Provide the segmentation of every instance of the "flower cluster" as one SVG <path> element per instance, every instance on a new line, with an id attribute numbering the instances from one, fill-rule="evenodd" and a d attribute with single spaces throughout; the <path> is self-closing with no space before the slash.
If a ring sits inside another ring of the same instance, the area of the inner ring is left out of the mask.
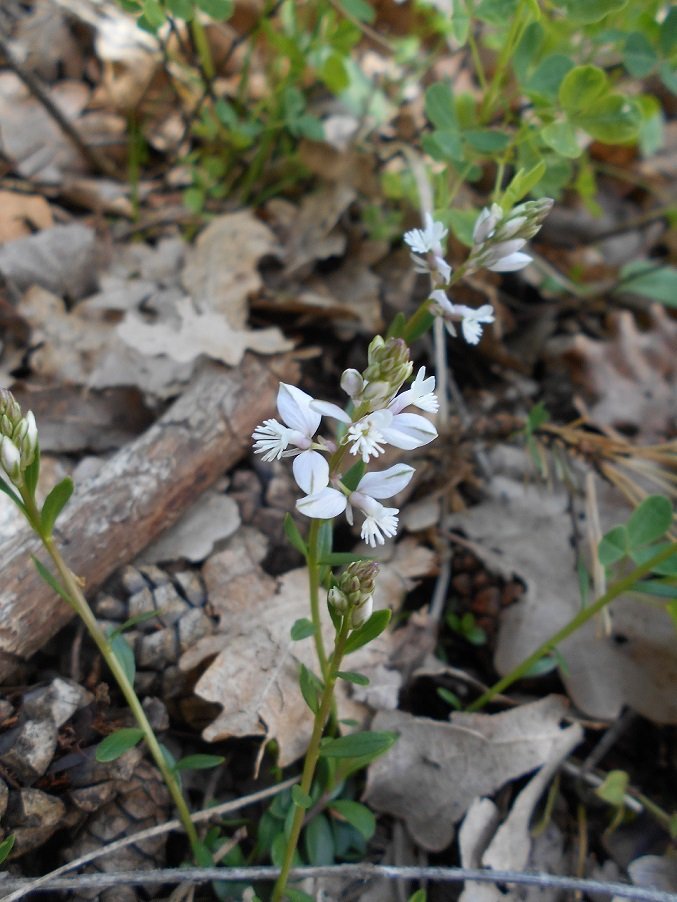
<path id="1" fill-rule="evenodd" d="M 335 403 L 319 401 L 294 386 L 281 383 L 277 403 L 280 420 L 268 419 L 253 432 L 254 450 L 267 461 L 293 456 L 293 476 L 304 495 L 295 505 L 302 514 L 315 519 L 331 519 L 343 513 L 352 526 L 355 508 L 364 516 L 361 532 L 362 539 L 373 547 L 396 534 L 399 509 L 384 506 L 381 502 L 394 496 L 410 482 L 415 469 L 401 462 L 381 471 L 363 472 L 356 485 L 350 487 L 344 483 L 344 464 L 349 463 L 348 470 L 361 461 L 362 468 L 383 454 L 387 445 L 413 451 L 437 438 L 437 430 L 431 421 L 411 408 L 434 414 L 438 409 L 434 376 L 427 377 L 423 366 L 406 390 L 400 391 L 411 375 L 413 368 L 406 343 L 401 339 L 386 339 L 378 336 L 370 343 L 367 369 L 362 374 L 350 368 L 342 374 L 341 385 L 351 401 L 345 410 Z M 333 440 L 316 435 L 323 416 L 339 421 L 339 439 Z"/>
<path id="2" fill-rule="evenodd" d="M 373 595 L 379 566 L 376 562 L 368 561 L 352 562 L 340 575 L 335 585 L 329 590 L 327 601 L 337 614 L 351 614 L 351 625 L 354 630 L 365 623 L 370 617 L 373 610 Z"/>
<path id="3" fill-rule="evenodd" d="M 462 269 L 466 275 L 483 268 L 498 272 L 518 271 L 531 262 L 531 257 L 522 250 L 527 241 L 537 233 L 553 204 L 552 198 L 544 198 L 536 201 L 528 201 L 515 207 L 506 214 L 497 203 L 482 210 L 477 219 L 473 233 L 473 245 L 468 258 Z M 481 337 L 483 325 L 494 321 L 494 311 L 490 304 L 476 309 L 453 303 L 445 293 L 451 281 L 452 268 L 444 259 L 441 243 L 448 233 L 442 223 L 433 220 L 430 214 L 425 214 L 425 229 L 406 232 L 403 238 L 410 248 L 415 270 L 430 275 L 432 285 L 430 311 L 443 319 L 449 335 L 456 336 L 455 324 L 460 322 L 462 334 L 468 343 L 477 344 Z"/>
<path id="4" fill-rule="evenodd" d="M 16 487 L 20 487 L 23 483 L 23 474 L 33 461 L 37 452 L 38 438 L 36 422 L 31 410 L 23 417 L 20 406 L 9 391 L 0 388 L 0 464 L 5 474 Z"/>

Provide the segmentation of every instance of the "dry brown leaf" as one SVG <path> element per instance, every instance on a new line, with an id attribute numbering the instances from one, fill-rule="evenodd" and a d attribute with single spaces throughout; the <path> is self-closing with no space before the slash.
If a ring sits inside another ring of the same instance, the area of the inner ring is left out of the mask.
<path id="1" fill-rule="evenodd" d="M 39 285 L 51 292 L 72 300 L 78 300 L 96 287 L 95 233 L 83 224 L 69 224 L 46 228 L 35 234 L 9 242 L 0 247 L 0 272 L 21 291 L 33 285 Z"/>
<path id="2" fill-rule="evenodd" d="M 291 215 L 287 202 L 270 201 L 267 208 L 274 221 L 277 220 L 285 234 L 283 245 L 283 256 L 285 263 L 285 273 L 289 275 L 318 260 L 322 260 L 332 256 L 341 256 L 346 248 L 346 235 L 336 229 L 339 218 L 356 196 L 355 189 L 344 183 L 324 183 L 318 191 L 304 198 L 299 208 Z"/>
<path id="3" fill-rule="evenodd" d="M 0 244 L 20 238 L 26 237 L 38 230 L 51 228 L 53 220 L 50 206 L 41 195 L 30 195 L 7 191 L 0 191 Z"/>
<path id="4" fill-rule="evenodd" d="M 221 634 L 201 641 L 181 658 L 180 667 L 189 671 L 208 655 L 219 654 L 199 681 L 195 690 L 198 696 L 223 705 L 223 712 L 203 733 L 211 742 L 232 736 L 258 736 L 278 740 L 280 766 L 285 766 L 303 755 L 312 730 L 312 716 L 302 700 L 298 686 L 299 664 L 318 670 L 312 639 L 291 643 L 290 630 L 295 620 L 309 617 L 306 568 L 295 569 L 276 580 L 264 573 L 259 565 L 266 552 L 266 539 L 254 529 L 242 529 L 231 539 L 227 548 L 211 557 L 204 566 L 203 574 L 210 602 L 221 620 Z M 356 717 L 364 713 L 363 704 L 395 707 L 401 682 L 399 674 L 388 666 L 393 644 L 392 633 L 388 632 L 350 656 L 350 667 L 368 675 L 371 684 L 349 697 L 347 689 L 338 702 L 341 717 Z M 375 596 L 375 606 L 399 607 L 414 578 L 430 570 L 432 554 L 405 547 L 401 556 L 382 566 Z M 325 643 L 329 646 L 334 632 L 328 617 L 324 617 Z"/>
<path id="5" fill-rule="evenodd" d="M 144 355 L 152 356 L 167 356 L 180 363 L 188 363 L 203 354 L 233 367 L 240 363 L 247 349 L 263 354 L 273 354 L 289 350 L 293 347 L 293 342 L 285 338 L 281 331 L 275 327 L 256 330 L 237 329 L 220 313 L 196 313 L 190 298 L 184 298 L 175 304 L 181 322 L 178 329 L 166 322 L 147 323 L 134 314 L 128 314 L 117 330 L 119 336 L 129 346 Z"/>
<path id="6" fill-rule="evenodd" d="M 365 798 L 374 809 L 403 819 L 415 840 L 429 851 L 440 851 L 452 841 L 455 824 L 463 815 L 474 798 L 491 794 L 508 782 L 544 765 L 562 745 L 566 732 L 559 725 L 568 710 L 563 697 L 549 696 L 541 700 L 495 715 L 453 713 L 448 723 L 418 717 L 399 711 L 377 713 L 373 723 L 373 730 L 393 730 L 400 735 L 390 752 L 369 766 Z"/>
<path id="7" fill-rule="evenodd" d="M 0 76 L 0 147 L 5 155 L 14 161 L 19 173 L 26 178 L 35 178 L 45 183 L 60 183 L 64 171 L 82 172 L 86 167 L 79 152 L 45 110 L 42 104 L 30 95 L 28 89 L 13 72 L 2 72 Z M 50 91 L 50 98 L 68 120 L 75 122 L 82 112 L 89 98 L 89 89 L 82 82 L 64 81 L 55 85 Z"/>
<path id="8" fill-rule="evenodd" d="M 492 496 L 470 511 L 449 517 L 448 524 L 466 535 L 477 547 L 477 552 L 488 567 L 508 579 L 516 577 L 524 582 L 526 590 L 522 598 L 503 612 L 494 663 L 499 674 L 506 675 L 542 643 L 570 621 L 580 611 L 580 596 L 572 544 L 572 526 L 566 496 L 558 497 L 508 477 L 496 476 L 492 483 Z M 568 667 L 560 675 L 574 704 L 591 717 L 613 720 L 626 705 L 658 723 L 677 723 L 677 699 L 673 690 L 677 676 L 677 649 L 670 620 L 662 608 L 626 595 L 614 601 L 609 609 L 613 631 L 607 636 L 600 621 L 592 620 L 558 647 Z"/>
<path id="9" fill-rule="evenodd" d="M 646 442 L 663 440 L 671 431 L 677 407 L 677 359 L 674 352 L 677 342 L 677 323 L 661 305 L 655 304 L 650 307 L 650 328 L 645 331 L 639 329 L 634 315 L 628 311 L 615 312 L 610 319 L 612 338 L 603 342 L 579 335 L 558 344 L 558 353 L 569 367 L 573 381 L 592 399 L 589 408 L 590 416 L 594 422 L 639 436 Z"/>
<path id="10" fill-rule="evenodd" d="M 247 303 L 249 298 L 260 290 L 262 282 L 257 266 L 262 257 L 277 252 L 277 241 L 270 229 L 255 216 L 253 210 L 247 209 L 215 218 L 201 233 L 193 248 L 189 250 L 182 276 L 183 286 L 191 297 L 198 311 L 202 313 L 218 313 L 227 320 L 233 329 L 243 330 L 247 321 Z"/>

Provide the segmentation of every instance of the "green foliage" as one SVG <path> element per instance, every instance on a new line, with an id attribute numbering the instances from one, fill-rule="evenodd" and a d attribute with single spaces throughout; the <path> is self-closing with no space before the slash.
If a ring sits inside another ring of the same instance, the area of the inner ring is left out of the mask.
<path id="1" fill-rule="evenodd" d="M 293 623 L 290 634 L 292 641 L 299 641 L 314 635 L 316 631 L 314 624 L 307 618 L 300 618 Z"/>
<path id="2" fill-rule="evenodd" d="M 483 628 L 476 624 L 474 616 L 471 612 L 466 612 L 460 616 L 453 612 L 449 612 L 446 617 L 446 622 L 449 627 L 471 644 L 478 646 L 486 644 L 487 638 L 486 633 Z"/>
<path id="3" fill-rule="evenodd" d="M 120 757 L 127 751 L 137 745 L 143 737 L 143 731 L 139 728 L 122 728 L 106 737 L 98 746 L 96 750 L 96 760 L 102 763 L 116 760 Z"/>
<path id="4" fill-rule="evenodd" d="M 66 589 L 61 585 L 47 568 L 34 556 L 32 556 L 33 562 L 39 574 L 45 583 L 51 587 L 68 605 L 72 607 L 73 603 Z"/>
<path id="5" fill-rule="evenodd" d="M 346 655 L 355 651 L 375 638 L 385 630 L 391 618 L 391 612 L 388 608 L 374 612 L 366 623 L 356 630 L 351 633 L 345 645 L 345 653 Z"/>
<path id="6" fill-rule="evenodd" d="M 671 526 L 673 517 L 672 506 L 667 498 L 657 495 L 653 495 L 646 498 L 633 512 L 626 524 L 615 527 L 605 534 L 599 545 L 598 552 L 600 562 L 606 566 L 610 566 L 629 556 L 636 562 L 639 555 L 647 559 L 656 553 L 656 549 L 643 547 L 655 542 L 665 534 Z"/>
<path id="7" fill-rule="evenodd" d="M 305 665 L 301 664 L 299 679 L 299 684 L 303 698 L 313 714 L 317 714 L 320 704 L 320 698 L 324 687 L 322 681 L 312 672 Z"/>
<path id="8" fill-rule="evenodd" d="M 113 655 L 122 669 L 127 680 L 132 687 L 134 685 L 136 664 L 133 651 L 126 639 L 119 632 L 109 638 L 110 649 Z"/>
<path id="9" fill-rule="evenodd" d="M 332 739 L 326 739 L 321 743 L 320 756 L 344 759 L 359 759 L 363 765 L 385 753 L 394 743 L 396 739 L 396 734 L 390 732 L 364 731 Z"/>
<path id="10" fill-rule="evenodd" d="M 285 534 L 290 544 L 306 558 L 308 553 L 306 544 L 301 535 L 290 513 L 286 513 L 284 519 L 284 528 Z"/>
<path id="11" fill-rule="evenodd" d="M 186 756 L 176 762 L 174 766 L 174 771 L 212 769 L 221 766 L 225 761 L 224 756 L 200 753 Z"/>
<path id="12" fill-rule="evenodd" d="M 0 864 L 4 862 L 8 857 L 11 852 L 15 842 L 15 837 L 12 833 L 5 838 L 1 843 L 0 841 Z"/>

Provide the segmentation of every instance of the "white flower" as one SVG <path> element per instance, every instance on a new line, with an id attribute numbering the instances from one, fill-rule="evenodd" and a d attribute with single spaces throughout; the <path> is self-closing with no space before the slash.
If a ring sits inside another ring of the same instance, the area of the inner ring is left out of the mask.
<path id="1" fill-rule="evenodd" d="M 431 293 L 430 297 L 433 301 L 433 311 L 443 318 L 447 330 L 452 336 L 456 336 L 456 331 L 453 323 L 460 321 L 463 335 L 467 342 L 474 345 L 478 343 L 482 334 L 482 324 L 492 323 L 495 319 L 494 311 L 491 305 L 485 305 L 476 309 L 461 305 L 453 304 L 442 290 L 436 290 Z"/>
<path id="2" fill-rule="evenodd" d="M 357 629 L 369 620 L 373 611 L 373 596 L 368 596 L 366 600 L 360 605 L 354 608 L 351 617 L 351 625 L 353 629 Z"/>
<path id="3" fill-rule="evenodd" d="M 528 265 L 533 259 L 527 254 L 518 252 L 507 255 L 499 259 L 494 263 L 485 267 L 496 272 L 502 272 L 517 271 L 522 269 Z"/>
<path id="4" fill-rule="evenodd" d="M 412 450 L 429 443 L 437 437 L 437 430 L 429 420 L 417 414 L 402 412 L 406 406 L 414 406 L 429 412 L 436 412 L 439 407 L 436 396 L 432 393 L 435 383 L 434 376 L 425 378 L 425 368 L 421 368 L 411 388 L 391 400 L 386 408 L 374 411 L 353 422 L 351 416 L 333 402 L 313 401 L 313 409 L 327 416 L 338 420 L 349 427 L 343 440 L 344 444 L 352 443 L 350 451 L 352 455 L 360 455 L 365 463 L 372 457 L 379 457 L 384 451 L 384 445 L 389 444 L 404 450 Z"/>
<path id="5" fill-rule="evenodd" d="M 429 213 L 425 213 L 424 217 L 425 229 L 414 229 L 405 233 L 404 237 L 404 241 L 408 244 L 412 251 L 418 254 L 424 254 L 432 252 L 441 257 L 442 253 L 441 241 L 447 236 L 448 231 L 442 223 L 434 220 Z"/>
<path id="6" fill-rule="evenodd" d="M 391 497 L 403 489 L 409 482 L 414 472 L 414 468 L 404 464 L 397 464 L 384 471 L 367 473 L 361 479 L 356 489 L 352 493 L 346 494 L 327 485 L 298 500 L 296 506 L 301 513 L 315 519 L 330 519 L 345 511 L 349 524 L 353 524 L 353 506 L 365 514 L 361 532 L 361 538 L 372 547 L 385 542 L 385 537 L 391 537 L 396 534 L 398 523 L 398 509 L 384 507 L 379 500 Z M 323 475 L 317 467 L 316 473 L 317 481 L 312 483 L 313 487 L 322 482 Z M 325 463 L 324 459 L 317 455 Z"/>
<path id="7" fill-rule="evenodd" d="M 486 253 L 481 254 L 478 258 L 479 265 L 496 272 L 504 272 L 522 269 L 531 262 L 531 256 L 519 252 L 526 242 L 522 237 L 498 242 L 491 246 Z"/>
<path id="8" fill-rule="evenodd" d="M 21 476 L 21 455 L 19 450 L 10 438 L 3 435 L 0 439 L 0 462 L 7 475 L 11 481 L 16 482 Z"/>
<path id="9" fill-rule="evenodd" d="M 389 405 L 389 409 L 395 414 L 399 413 L 407 406 L 414 406 L 429 413 L 436 413 L 439 409 L 439 401 L 434 393 L 435 385 L 435 376 L 425 377 L 425 367 L 421 367 L 409 388 L 397 396 Z"/>
<path id="10" fill-rule="evenodd" d="M 503 216 L 502 208 L 496 204 L 492 204 L 491 208 L 484 208 L 480 213 L 474 227 L 473 234 L 473 242 L 478 245 L 482 244 L 487 238 L 491 237 L 498 223 Z"/>
<path id="11" fill-rule="evenodd" d="M 312 441 L 321 421 L 321 414 L 312 409 L 313 398 L 305 392 L 292 385 L 281 383 L 278 393 L 277 402 L 278 411 L 285 425 L 274 419 L 269 419 L 256 428 L 252 436 L 254 440 L 254 453 L 263 455 L 263 460 L 268 462 L 285 457 L 294 456 L 293 469 L 295 480 L 306 491 L 310 491 L 305 486 L 311 478 L 316 467 L 323 465 L 328 468 L 327 463 L 320 453 L 312 448 L 319 446 Z"/>

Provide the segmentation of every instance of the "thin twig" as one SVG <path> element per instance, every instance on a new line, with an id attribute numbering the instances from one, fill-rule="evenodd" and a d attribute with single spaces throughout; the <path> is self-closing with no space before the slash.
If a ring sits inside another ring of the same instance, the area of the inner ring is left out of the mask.
<path id="1" fill-rule="evenodd" d="M 119 179 L 119 174 L 114 166 L 94 148 L 86 144 L 77 130 L 53 101 L 40 81 L 17 60 L 8 42 L 8 35 L 0 28 L 0 49 L 8 66 L 26 86 L 33 95 L 42 105 L 47 113 L 56 123 L 66 137 L 70 140 L 94 171 L 101 173 L 115 179 Z"/>
<path id="2" fill-rule="evenodd" d="M 467 868 L 411 867 L 367 864 L 295 868 L 289 876 L 296 880 L 326 877 L 366 880 L 376 878 L 454 883 L 468 881 L 484 883 L 524 885 L 600 894 L 609 897 L 616 897 L 644 902 L 677 902 L 677 894 L 656 889 L 534 872 Z M 180 868 L 89 874 L 78 877 L 57 878 L 40 888 L 76 891 L 88 887 L 102 888 L 123 885 L 153 885 L 176 882 L 200 884 L 210 881 L 228 882 L 235 881 L 273 881 L 279 874 L 279 868 L 268 866 L 264 867 L 212 868 Z M 25 880 L 7 879 L 4 884 L 9 887 L 31 883 Z"/>
<path id="3" fill-rule="evenodd" d="M 40 891 L 65 874 L 104 856 L 114 853 L 125 847 L 168 832 L 181 829 L 182 825 L 179 819 L 174 819 L 163 824 L 140 831 L 80 857 L 44 875 L 36 880 L 6 882 L 2 883 L 3 889 L 21 885 L 21 888 L 7 896 L 1 897 L 0 902 L 14 902 L 35 891 Z M 220 804 L 191 814 L 191 820 L 195 823 L 206 821 L 223 814 L 230 813 L 265 799 L 291 787 L 299 779 L 294 777 L 275 785 L 243 797 Z"/>

